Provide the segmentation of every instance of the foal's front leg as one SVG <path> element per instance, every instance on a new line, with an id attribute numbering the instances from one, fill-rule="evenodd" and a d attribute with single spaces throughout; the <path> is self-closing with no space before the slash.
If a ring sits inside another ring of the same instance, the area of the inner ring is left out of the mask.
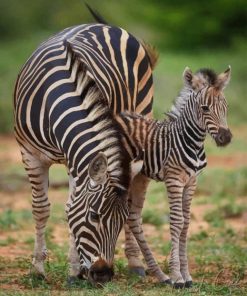
<path id="1" fill-rule="evenodd" d="M 182 231 L 180 235 L 179 244 L 180 269 L 182 276 L 185 282 L 185 287 L 191 287 L 192 285 L 192 278 L 189 272 L 187 253 L 187 234 L 189 226 L 190 220 L 190 211 L 191 201 L 195 191 L 196 187 L 196 179 L 194 176 L 189 182 L 184 189 L 183 193 L 182 208 L 183 209 L 184 225 Z"/>
<path id="2" fill-rule="evenodd" d="M 182 196 L 184 187 L 184 183 L 180 180 L 172 173 L 171 176 L 167 176 L 166 181 L 167 190 L 169 202 L 170 212 L 170 224 L 171 246 L 171 252 L 169 264 L 171 276 L 171 279 L 173 283 L 175 288 L 182 288 L 184 285 L 184 280 L 180 270 L 180 254 L 179 250 L 180 236 L 182 232 L 184 225 L 184 219 L 182 207 Z"/>

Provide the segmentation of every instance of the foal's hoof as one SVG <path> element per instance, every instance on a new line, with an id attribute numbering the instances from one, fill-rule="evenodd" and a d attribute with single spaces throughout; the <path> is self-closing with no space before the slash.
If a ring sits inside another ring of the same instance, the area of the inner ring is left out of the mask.
<path id="1" fill-rule="evenodd" d="M 34 273 L 32 274 L 35 279 L 37 280 L 44 281 L 48 281 L 47 277 L 43 274 L 39 273 Z"/>
<path id="2" fill-rule="evenodd" d="M 185 287 L 185 283 L 174 283 L 173 286 L 175 289 L 183 289 Z"/>
<path id="3" fill-rule="evenodd" d="M 172 285 L 172 281 L 169 279 L 163 281 L 161 281 L 160 284 L 168 285 L 171 286 Z"/>
<path id="4" fill-rule="evenodd" d="M 142 267 L 129 267 L 129 272 L 133 274 L 137 275 L 141 277 L 145 277 L 146 275 L 145 269 Z"/>
<path id="5" fill-rule="evenodd" d="M 186 281 L 184 286 L 186 287 L 184 288 L 191 288 L 193 286 L 193 282 L 191 281 Z"/>

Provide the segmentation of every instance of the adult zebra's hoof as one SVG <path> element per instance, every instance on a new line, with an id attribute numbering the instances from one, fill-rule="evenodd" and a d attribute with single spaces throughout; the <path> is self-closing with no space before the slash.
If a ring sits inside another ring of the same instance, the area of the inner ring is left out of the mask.
<path id="1" fill-rule="evenodd" d="M 172 281 L 170 279 L 166 279 L 168 280 L 165 280 L 159 283 L 162 284 L 171 286 L 172 285 Z"/>
<path id="2" fill-rule="evenodd" d="M 175 289 L 183 289 L 185 287 L 185 283 L 174 283 L 173 286 Z"/>
<path id="3" fill-rule="evenodd" d="M 84 278 L 79 275 L 77 276 L 68 276 L 67 280 L 67 284 L 68 286 L 72 286 L 77 285 L 80 281 L 84 279 Z"/>
<path id="4" fill-rule="evenodd" d="M 133 274 L 137 275 L 141 277 L 145 277 L 146 275 L 145 269 L 142 267 L 129 267 L 129 272 Z"/>
<path id="5" fill-rule="evenodd" d="M 78 280 L 79 279 L 75 276 L 69 276 L 67 279 L 67 285 L 70 286 L 74 285 Z"/>
<path id="6" fill-rule="evenodd" d="M 193 281 L 186 281 L 184 286 L 186 287 L 184 288 L 191 288 L 193 285 Z"/>

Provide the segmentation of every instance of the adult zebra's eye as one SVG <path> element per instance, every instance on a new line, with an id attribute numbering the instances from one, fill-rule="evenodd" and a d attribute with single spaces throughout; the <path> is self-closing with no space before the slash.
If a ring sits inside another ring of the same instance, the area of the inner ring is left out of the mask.
<path id="1" fill-rule="evenodd" d="M 205 105 L 201 106 L 201 107 L 204 113 L 205 112 L 209 112 L 210 111 L 208 106 L 206 105 Z"/>
<path id="2" fill-rule="evenodd" d="M 90 211 L 90 219 L 94 222 L 99 222 L 100 218 L 99 214 L 96 213 L 92 211 Z"/>

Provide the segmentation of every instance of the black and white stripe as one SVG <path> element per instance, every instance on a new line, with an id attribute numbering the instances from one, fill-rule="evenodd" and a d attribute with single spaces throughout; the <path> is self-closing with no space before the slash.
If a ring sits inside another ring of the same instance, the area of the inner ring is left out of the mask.
<path id="1" fill-rule="evenodd" d="M 91 24 L 69 28 L 48 39 L 36 50 L 23 67 L 17 79 L 14 97 L 15 119 L 15 135 L 20 146 L 24 162 L 32 188 L 34 218 L 36 222 L 36 238 L 34 254 L 34 265 L 37 271 L 44 274 L 43 262 L 46 256 L 44 232 L 50 209 L 47 193 L 48 187 L 48 171 L 51 164 L 62 163 L 67 166 L 70 179 L 70 194 L 66 209 L 71 231 L 71 243 L 70 250 L 71 274 L 76 275 L 82 267 L 90 268 L 102 259 L 111 268 L 116 240 L 120 230 L 127 217 L 127 192 L 129 184 L 129 171 L 128 162 L 124 161 L 125 153 L 120 143 L 118 132 L 111 115 L 126 110 L 139 112 L 150 117 L 152 112 L 153 87 L 152 74 L 151 51 L 123 29 L 100 24 Z M 102 164 L 97 171 L 91 174 L 95 177 L 90 177 L 90 166 L 97 168 L 98 163 Z M 80 267 L 78 263 L 76 248 L 80 256 Z M 97 216 L 98 222 L 93 222 L 91 218 Z M 73 238 L 75 238 L 76 249 L 73 244 Z M 91 280 L 96 279 L 91 274 Z M 97 174 L 104 174 L 100 178 Z M 101 152 L 100 158 L 96 159 Z"/>

